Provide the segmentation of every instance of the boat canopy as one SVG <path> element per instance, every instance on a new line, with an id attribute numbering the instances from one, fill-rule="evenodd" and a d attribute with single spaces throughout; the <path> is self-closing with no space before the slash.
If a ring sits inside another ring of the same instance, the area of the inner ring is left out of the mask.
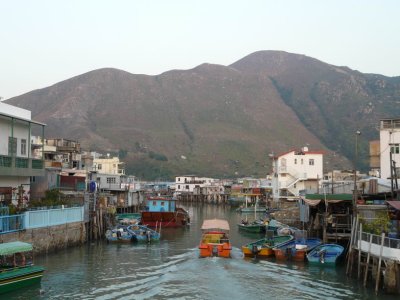
<path id="1" fill-rule="evenodd" d="M 203 226 L 202 224 L 201 230 L 207 231 L 214 230 L 220 230 L 229 231 L 230 229 L 229 224 L 226 220 L 218 219 L 209 219 L 203 221 Z"/>
<path id="2" fill-rule="evenodd" d="M 17 241 L 13 242 L 4 243 L 0 244 L 0 255 L 11 255 L 15 253 L 32 251 L 33 250 L 33 246 L 31 244 L 23 242 Z"/>

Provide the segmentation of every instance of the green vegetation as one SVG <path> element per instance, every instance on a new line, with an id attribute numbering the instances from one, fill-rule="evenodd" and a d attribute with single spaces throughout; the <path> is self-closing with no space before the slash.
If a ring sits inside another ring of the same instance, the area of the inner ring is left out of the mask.
<path id="1" fill-rule="evenodd" d="M 390 224 L 390 220 L 389 216 L 387 212 L 377 212 L 374 220 L 369 222 L 363 219 L 361 219 L 361 223 L 363 224 L 363 231 L 366 232 L 374 234 L 379 235 L 383 232 L 387 233 L 389 232 Z"/>
<path id="2" fill-rule="evenodd" d="M 49 207 L 53 206 L 64 205 L 68 203 L 66 197 L 60 191 L 56 189 L 51 189 L 53 190 L 47 190 L 45 193 L 45 197 L 39 200 L 32 200 L 29 202 L 29 206 L 32 207 Z"/>
<path id="3" fill-rule="evenodd" d="M 149 158 L 159 161 L 168 161 L 168 159 L 165 155 L 153 152 L 154 151 L 150 151 L 149 154 Z"/>

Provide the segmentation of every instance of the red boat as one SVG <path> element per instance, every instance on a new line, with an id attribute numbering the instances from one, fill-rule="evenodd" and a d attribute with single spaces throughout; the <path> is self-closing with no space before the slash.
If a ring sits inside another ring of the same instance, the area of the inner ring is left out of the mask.
<path id="1" fill-rule="evenodd" d="M 179 227 L 187 225 L 190 223 L 189 213 L 184 209 L 176 206 L 176 201 L 174 198 L 165 196 L 154 196 L 152 197 L 148 197 L 146 201 L 146 210 L 141 212 L 141 224 L 146 225 L 150 227 Z"/>

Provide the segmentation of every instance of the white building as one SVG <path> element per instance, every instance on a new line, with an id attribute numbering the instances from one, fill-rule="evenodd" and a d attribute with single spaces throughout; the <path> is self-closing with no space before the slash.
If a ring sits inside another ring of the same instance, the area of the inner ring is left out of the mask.
<path id="1" fill-rule="evenodd" d="M 390 156 L 392 156 L 392 160 L 395 162 L 396 166 L 397 177 L 400 178 L 400 118 L 395 119 L 384 119 L 380 120 L 380 177 L 384 179 L 388 179 L 392 177 L 391 174 L 391 167 Z"/>
<path id="2" fill-rule="evenodd" d="M 323 153 L 320 151 L 310 151 L 305 146 L 302 150 L 298 151 L 293 150 L 273 158 L 273 173 L 272 183 L 273 197 L 275 201 L 282 199 L 295 199 L 302 193 L 308 193 L 317 192 L 320 180 L 323 178 Z"/>
<path id="3" fill-rule="evenodd" d="M 31 120 L 31 111 L 0 102 L 0 197 L 0 203 L 6 205 L 12 203 L 19 206 L 23 206 L 29 201 L 30 181 L 31 177 L 44 175 L 44 161 L 42 156 L 38 157 L 36 152 L 37 147 L 43 147 L 43 144 L 39 145 L 35 144 L 32 139 L 32 129 L 40 128 L 43 140 L 44 132 L 44 124 Z"/>
<path id="4" fill-rule="evenodd" d="M 93 161 L 93 171 L 97 171 L 98 173 L 105 174 L 115 174 L 124 175 L 125 173 L 124 163 L 120 161 L 118 157 L 113 157 L 111 158 L 94 158 Z"/>
<path id="5" fill-rule="evenodd" d="M 201 188 L 207 185 L 212 185 L 212 183 L 216 180 L 212 178 L 200 177 L 198 177 L 194 175 L 186 175 L 184 176 L 180 176 L 176 177 L 175 184 L 175 190 L 177 194 L 184 193 L 192 193 L 194 192 L 196 188 Z"/>

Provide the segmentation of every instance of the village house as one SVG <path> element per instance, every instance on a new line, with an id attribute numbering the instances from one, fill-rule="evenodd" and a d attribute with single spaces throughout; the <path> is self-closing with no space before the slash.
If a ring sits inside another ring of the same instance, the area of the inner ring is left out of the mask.
<path id="1" fill-rule="evenodd" d="M 44 146 L 35 144 L 32 138 L 32 131 L 35 130 L 40 132 L 43 139 L 45 124 L 31 120 L 31 111 L 0 102 L 0 139 L 2 142 L 0 145 L 0 205 L 6 205 L 13 204 L 23 208 L 30 200 L 30 179 L 34 176 L 44 176 L 44 169 L 43 156 L 37 154 L 36 149 Z"/>
<path id="2" fill-rule="evenodd" d="M 176 177 L 175 184 L 175 186 L 176 194 L 189 193 L 193 193 L 195 189 L 196 188 L 200 188 L 210 184 L 216 180 L 212 178 L 198 177 L 194 175 L 186 175 L 184 176 L 180 176 Z"/>
<path id="3" fill-rule="evenodd" d="M 380 120 L 380 147 L 379 151 L 380 155 L 380 177 L 384 179 L 392 179 L 400 177 L 400 117 L 395 119 L 384 119 Z"/>
<path id="4" fill-rule="evenodd" d="M 318 191 L 320 181 L 323 177 L 323 152 L 319 151 L 310 151 L 306 146 L 299 151 L 293 150 L 275 157 L 273 157 L 273 168 L 272 187 L 273 197 L 276 202 L 282 199 L 290 200 L 298 198 L 300 194 L 310 193 L 314 193 Z"/>

